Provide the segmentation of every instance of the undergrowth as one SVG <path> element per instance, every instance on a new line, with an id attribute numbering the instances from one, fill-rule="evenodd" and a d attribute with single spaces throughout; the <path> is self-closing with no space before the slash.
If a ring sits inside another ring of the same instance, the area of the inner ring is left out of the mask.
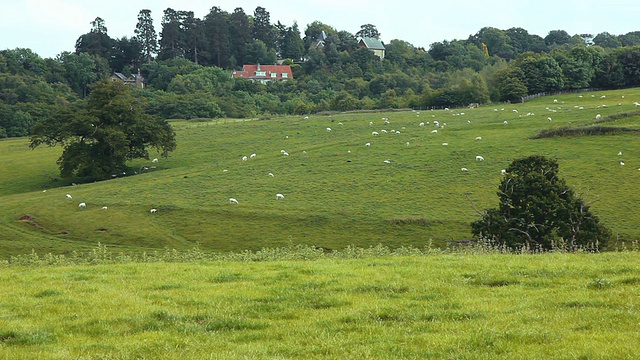
<path id="1" fill-rule="evenodd" d="M 424 256 L 443 254 L 541 254 L 548 252 L 558 253 L 579 252 L 597 253 L 598 245 L 574 248 L 568 248 L 564 243 L 555 244 L 551 251 L 546 251 L 540 248 L 523 247 L 514 249 L 491 241 L 480 240 L 461 244 L 457 244 L 447 248 L 435 248 L 431 242 L 423 248 L 405 246 L 393 249 L 380 244 L 366 248 L 349 246 L 342 250 L 336 250 L 328 251 L 324 248 L 315 246 L 291 244 L 285 247 L 266 248 L 256 251 L 246 250 L 241 252 L 209 253 L 202 250 L 198 246 L 186 251 L 182 251 L 167 248 L 161 251 L 136 253 L 111 250 L 105 245 L 100 243 L 94 248 L 85 252 L 74 251 L 69 255 L 57 255 L 49 253 L 41 256 L 34 251 L 29 254 L 13 256 L 8 260 L 0 261 L 0 268 L 23 266 L 33 267 L 139 263 L 155 263 L 159 262 L 176 263 L 184 263 L 206 261 L 254 262 L 267 261 L 335 259 L 354 259 L 383 257 Z M 628 246 L 623 242 L 608 250 L 621 252 L 632 251 L 640 251 L 640 243 L 637 239 Z"/>

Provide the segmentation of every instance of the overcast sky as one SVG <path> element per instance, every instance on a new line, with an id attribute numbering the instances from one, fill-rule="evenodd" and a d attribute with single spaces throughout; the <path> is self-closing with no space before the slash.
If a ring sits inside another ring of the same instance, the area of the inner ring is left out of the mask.
<path id="1" fill-rule="evenodd" d="M 219 6 L 223 10 L 231 13 L 238 6 L 251 16 L 257 6 L 262 6 L 269 12 L 272 23 L 280 22 L 289 27 L 296 20 L 303 37 L 306 25 L 316 20 L 340 30 L 356 33 L 361 25 L 370 23 L 376 26 L 381 34 L 381 40 L 386 43 L 393 39 L 405 40 L 417 47 L 429 48 L 432 43 L 445 40 L 464 39 L 486 26 L 494 27 L 504 30 L 513 27 L 522 27 L 530 33 L 544 37 L 552 30 L 566 30 L 570 35 L 586 33 L 598 34 L 605 31 L 617 35 L 640 30 L 640 0 L 553 0 L 520 1 L 516 0 L 482 1 L 452 0 L 433 1 L 385 0 L 300 0 L 296 1 L 268 0 L 255 1 L 251 0 L 152 0 L 0 0 L 0 49 L 29 48 L 42 57 L 54 57 L 64 51 L 74 51 L 75 42 L 80 35 L 89 32 L 93 20 L 97 17 L 103 18 L 111 38 L 133 37 L 139 10 L 149 9 L 154 20 L 156 32 L 161 30 L 160 21 L 166 8 L 177 10 L 193 11 L 198 18 L 203 18 L 213 6 Z"/>

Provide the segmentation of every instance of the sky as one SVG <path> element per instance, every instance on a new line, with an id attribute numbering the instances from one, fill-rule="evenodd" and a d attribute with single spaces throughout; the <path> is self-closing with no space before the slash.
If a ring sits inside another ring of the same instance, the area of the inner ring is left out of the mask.
<path id="1" fill-rule="evenodd" d="M 303 38 L 306 26 L 314 21 L 319 21 L 332 27 L 339 31 L 344 30 L 355 34 L 363 24 L 372 24 L 376 26 L 385 44 L 396 38 L 406 41 L 417 47 L 428 49 L 432 43 L 445 40 L 466 39 L 484 27 L 494 27 L 504 30 L 514 27 L 521 27 L 530 33 L 544 37 L 552 30 L 565 30 L 571 35 L 589 33 L 596 35 L 602 32 L 618 35 L 640 30 L 640 0 L 583 0 L 579 1 L 551 0 L 524 1 L 516 0 L 482 1 L 454 0 L 437 1 L 379 0 L 311 0 L 293 1 L 271 0 L 219 0 L 215 1 L 197 0 L 19 0 L 0 0 L 0 49 L 28 48 L 44 58 L 52 58 L 65 51 L 74 51 L 76 39 L 91 30 L 90 22 L 100 16 L 104 21 L 111 38 L 133 37 L 139 10 L 150 9 L 157 33 L 161 30 L 160 22 L 165 9 L 193 11 L 196 17 L 203 18 L 214 5 L 230 13 L 240 6 L 246 13 L 252 15 L 256 7 L 261 6 L 269 12 L 272 24 L 278 21 L 287 26 L 297 22 Z"/>

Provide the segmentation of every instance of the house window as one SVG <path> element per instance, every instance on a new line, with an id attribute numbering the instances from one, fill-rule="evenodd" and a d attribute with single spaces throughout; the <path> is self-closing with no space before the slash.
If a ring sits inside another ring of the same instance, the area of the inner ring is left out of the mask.
<path id="1" fill-rule="evenodd" d="M 272 79 L 273 78 L 277 78 L 277 73 L 270 73 Z"/>
<path id="2" fill-rule="evenodd" d="M 288 73 L 283 73 L 281 74 L 282 78 L 288 78 Z"/>
<path id="3" fill-rule="evenodd" d="M 256 76 L 266 76 L 266 72 L 264 71 L 256 71 Z"/>

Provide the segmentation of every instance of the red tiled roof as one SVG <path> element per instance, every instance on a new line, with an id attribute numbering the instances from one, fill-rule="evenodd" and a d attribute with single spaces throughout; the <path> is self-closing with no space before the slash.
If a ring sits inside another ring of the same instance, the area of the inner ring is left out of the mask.
<path id="1" fill-rule="evenodd" d="M 293 74 L 290 65 L 244 65 L 242 71 L 235 71 L 231 73 L 234 78 L 243 78 L 253 80 L 261 80 L 272 81 L 293 79 Z M 264 75 L 258 75 L 257 72 L 264 72 Z M 271 75 L 275 73 L 275 76 Z M 284 77 L 283 74 L 287 74 Z"/>

